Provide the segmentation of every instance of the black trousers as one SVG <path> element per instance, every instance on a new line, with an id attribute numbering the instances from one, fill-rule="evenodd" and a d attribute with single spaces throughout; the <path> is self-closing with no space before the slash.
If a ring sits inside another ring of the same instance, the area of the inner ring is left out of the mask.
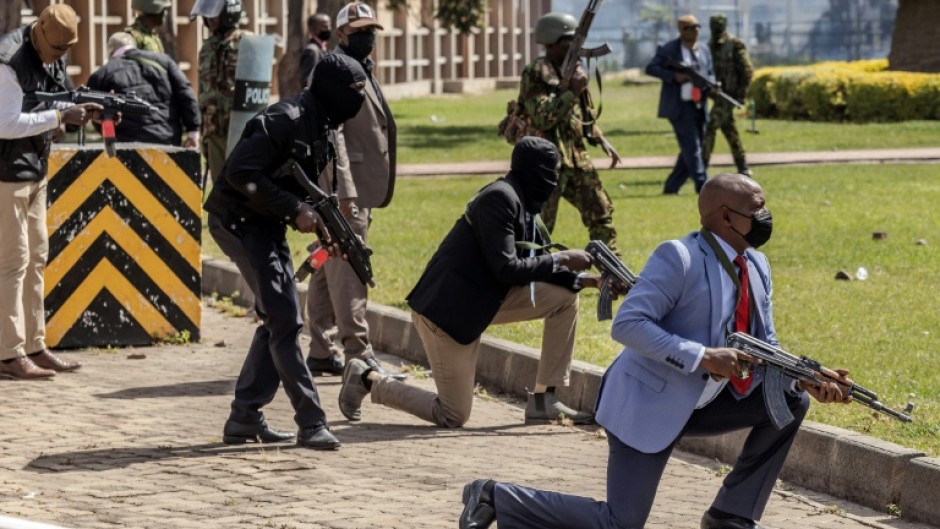
<path id="1" fill-rule="evenodd" d="M 272 401 L 281 382 L 295 411 L 295 421 L 301 429 L 326 425 L 326 420 L 313 379 L 304 361 L 298 339 L 303 325 L 289 247 L 286 240 L 286 227 L 274 219 L 237 219 L 210 214 L 208 218 L 209 232 L 223 251 L 236 265 L 254 295 L 256 310 L 261 322 L 255 333 L 236 385 L 229 420 L 244 424 L 258 424 L 265 420 L 260 408 Z"/>

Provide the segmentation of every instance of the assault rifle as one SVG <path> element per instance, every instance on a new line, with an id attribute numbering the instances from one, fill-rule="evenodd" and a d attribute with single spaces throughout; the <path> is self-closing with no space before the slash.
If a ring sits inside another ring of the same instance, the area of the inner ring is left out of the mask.
<path id="1" fill-rule="evenodd" d="M 609 45 L 605 43 L 595 48 L 589 49 L 583 47 L 594 19 L 600 7 L 602 0 L 589 0 L 588 4 L 583 11 L 570 46 L 561 67 L 561 84 L 562 88 L 568 88 L 580 62 L 580 57 L 587 58 L 589 64 L 591 59 L 611 53 Z M 594 145 L 593 127 L 602 110 L 602 104 L 599 105 L 595 115 L 589 116 L 588 109 L 590 102 L 589 95 L 586 91 L 581 94 L 580 102 L 583 120 L 582 125 L 583 135 Z M 597 78 L 600 93 L 601 76 L 598 69 Z"/>
<path id="2" fill-rule="evenodd" d="M 115 156 L 115 117 L 118 112 L 137 115 L 148 115 L 157 109 L 146 101 L 139 98 L 133 91 L 125 94 L 114 94 L 94 91 L 85 86 L 80 86 L 74 91 L 66 91 L 53 93 L 43 92 L 35 92 L 39 101 L 48 102 L 71 102 L 76 104 L 89 103 L 97 103 L 103 107 L 101 131 L 107 153 L 109 157 Z M 84 128 L 79 128 L 79 144 L 84 145 Z"/>
<path id="3" fill-rule="evenodd" d="M 295 179 L 308 193 L 313 200 L 312 205 L 323 221 L 324 227 L 330 240 L 338 245 L 361 282 L 375 288 L 370 258 L 372 250 L 363 244 L 361 240 L 353 231 L 339 209 L 338 200 L 335 194 L 328 195 L 310 179 L 297 162 L 291 162 L 291 171 Z M 308 259 L 316 259 L 312 253 Z M 320 238 L 325 239 L 320 233 Z"/>
<path id="4" fill-rule="evenodd" d="M 611 52 L 610 48 L 605 44 L 594 49 L 583 49 L 588 33 L 601 4 L 602 0 L 589 0 L 588 4 L 585 8 L 583 12 L 574 36 L 564 60 L 562 64 L 561 72 L 562 86 L 567 87 L 573 76 L 582 55 L 588 58 L 600 56 Z"/>
<path id="5" fill-rule="evenodd" d="M 744 333 L 735 333 L 728 336 L 728 346 L 739 350 L 759 359 L 765 365 L 797 380 L 817 384 L 822 381 L 832 381 L 847 389 L 854 401 L 904 422 L 912 422 L 911 414 L 915 405 L 909 402 L 901 412 L 887 407 L 880 402 L 877 394 L 855 383 L 846 384 L 834 371 L 824 367 L 817 361 L 803 356 L 799 358 L 783 350 Z M 764 392 L 766 404 L 771 415 L 779 413 L 784 417 L 788 416 L 793 419 L 786 404 L 782 387 L 780 391 L 774 390 Z M 782 377 L 767 377 L 768 380 Z"/>
<path id="6" fill-rule="evenodd" d="M 614 295 L 613 286 L 614 282 L 618 282 L 623 289 L 624 295 L 636 284 L 636 277 L 633 273 L 609 248 L 604 242 L 597 240 L 591 240 L 585 249 L 592 257 L 595 265 L 601 273 L 600 291 L 597 309 L 597 316 L 599 321 L 604 321 L 612 318 L 612 303 Z"/>
<path id="7" fill-rule="evenodd" d="M 702 90 L 708 90 L 724 99 L 738 108 L 742 109 L 746 106 L 723 91 L 720 84 L 712 81 L 707 77 L 694 68 L 686 64 L 681 63 L 670 57 L 664 57 L 664 68 L 689 76 L 693 85 Z"/>

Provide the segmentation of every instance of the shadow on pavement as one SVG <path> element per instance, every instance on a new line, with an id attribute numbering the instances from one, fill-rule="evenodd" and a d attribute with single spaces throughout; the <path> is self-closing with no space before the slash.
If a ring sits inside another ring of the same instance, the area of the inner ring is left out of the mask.
<path id="1" fill-rule="evenodd" d="M 168 385 L 127 388 L 109 393 L 101 393 L 93 396 L 108 399 L 127 399 L 150 398 L 178 397 L 218 396 L 234 393 L 235 381 L 234 379 L 207 381 L 178 383 Z"/>
<path id="2" fill-rule="evenodd" d="M 141 463 L 151 463 L 169 459 L 205 458 L 224 456 L 265 454 L 295 452 L 302 456 L 315 453 L 292 443 L 228 445 L 218 442 L 184 446 L 128 447 L 106 448 L 41 455 L 25 465 L 24 470 L 40 473 L 54 473 L 80 471 L 105 471 L 122 468 Z M 432 441 L 454 437 L 465 437 L 540 436 L 584 431 L 567 427 L 553 426 L 549 428 L 526 426 L 522 423 L 473 428 L 447 429 L 429 425 L 363 423 L 351 426 L 347 421 L 333 422 L 334 432 L 344 445 L 353 445 L 363 443 Z M 337 425 L 346 427 L 336 429 Z"/>

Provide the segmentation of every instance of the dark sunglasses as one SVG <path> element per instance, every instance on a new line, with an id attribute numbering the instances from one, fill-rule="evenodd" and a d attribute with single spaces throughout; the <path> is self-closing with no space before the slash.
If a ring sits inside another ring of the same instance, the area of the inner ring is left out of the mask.
<path id="1" fill-rule="evenodd" d="M 701 29 L 701 25 L 699 24 L 695 24 L 693 25 L 689 25 L 683 26 L 682 30 L 688 30 L 692 29 L 697 30 Z"/>

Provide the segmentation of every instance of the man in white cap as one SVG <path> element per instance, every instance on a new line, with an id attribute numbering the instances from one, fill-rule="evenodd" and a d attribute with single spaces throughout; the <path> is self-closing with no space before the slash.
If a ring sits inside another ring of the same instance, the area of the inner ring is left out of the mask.
<path id="1" fill-rule="evenodd" d="M 335 19 L 339 45 L 332 53 L 349 56 L 362 64 L 367 74 L 366 100 L 358 114 L 343 124 L 339 136 L 337 174 L 325 171 L 322 182 L 325 187 L 335 191 L 340 199 L 342 212 L 355 232 L 365 241 L 371 219 L 370 209 L 385 207 L 392 198 L 395 174 L 396 127 L 392 113 L 373 74 L 374 62 L 370 57 L 375 47 L 376 31 L 383 29 L 376 19 L 372 7 L 360 2 L 353 2 L 342 8 Z M 313 374 L 341 374 L 344 365 L 339 355 L 345 354 L 346 360 L 359 359 L 380 370 L 369 340 L 369 331 L 365 316 L 368 291 L 347 263 L 327 261 L 318 272 L 312 275 L 307 300 L 307 310 L 312 339 L 307 364 Z"/>
<path id="2" fill-rule="evenodd" d="M 61 360 L 46 349 L 43 275 L 48 253 L 48 236 L 46 224 L 46 175 L 53 134 L 63 124 L 82 126 L 103 108 L 95 103 L 52 107 L 38 100 L 35 92 L 60 92 L 71 88 L 63 57 L 78 40 L 78 16 L 72 8 L 64 4 L 55 4 L 45 8 L 33 24 L 10 32 L 0 38 L 0 93 L 5 94 L 0 103 L 0 205 L 0 285 L 0 377 L 19 379 L 49 378 L 59 372 L 77 370 L 82 364 Z"/>

